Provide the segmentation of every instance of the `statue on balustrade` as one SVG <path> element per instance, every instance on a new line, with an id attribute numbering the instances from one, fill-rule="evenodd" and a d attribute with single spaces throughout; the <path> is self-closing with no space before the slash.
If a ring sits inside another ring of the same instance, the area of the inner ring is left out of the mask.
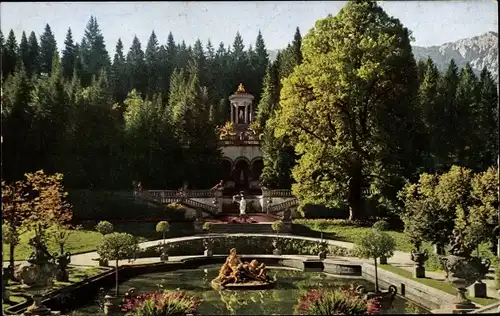
<path id="1" fill-rule="evenodd" d="M 234 195 L 233 198 L 233 203 L 238 203 L 239 205 L 240 216 L 242 215 L 246 215 L 246 209 L 247 203 L 244 197 L 243 191 L 242 193 L 241 191 L 239 195 Z M 238 196 L 240 199 L 238 202 L 236 199 Z"/>

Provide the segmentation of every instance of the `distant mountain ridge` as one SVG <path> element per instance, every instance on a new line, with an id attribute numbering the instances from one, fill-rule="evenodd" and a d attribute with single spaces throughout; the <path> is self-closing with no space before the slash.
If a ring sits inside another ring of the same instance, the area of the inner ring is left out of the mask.
<path id="1" fill-rule="evenodd" d="M 463 68 L 468 61 L 478 75 L 485 65 L 497 82 L 499 74 L 498 53 L 498 33 L 494 32 L 488 32 L 484 34 L 470 38 L 466 38 L 453 42 L 446 43 L 439 46 L 422 47 L 420 46 L 412 46 L 413 54 L 417 60 L 426 60 L 428 56 L 431 58 L 440 70 L 445 70 L 451 59 L 454 59 L 459 68 Z M 274 61 L 279 50 L 268 50 L 270 60 Z"/>

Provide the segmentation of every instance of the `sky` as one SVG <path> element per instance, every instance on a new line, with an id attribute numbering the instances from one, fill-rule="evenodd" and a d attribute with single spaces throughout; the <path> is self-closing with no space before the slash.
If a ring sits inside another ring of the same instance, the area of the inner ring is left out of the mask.
<path id="1" fill-rule="evenodd" d="M 268 49 L 281 49 L 291 42 L 297 25 L 303 36 L 314 26 L 315 21 L 325 17 L 329 14 L 336 15 L 346 3 L 345 1 L 249 1 L 205 2 L 177 1 L 179 2 L 9 2 L 0 2 L 0 26 L 5 38 L 12 28 L 19 43 L 22 31 L 26 31 L 27 35 L 33 30 L 39 37 L 48 23 L 56 37 L 60 51 L 67 31 L 70 27 L 74 38 L 80 43 L 86 25 L 91 15 L 96 17 L 105 39 L 108 52 L 113 55 L 117 39 L 121 38 L 126 49 L 130 47 L 134 34 L 138 37 L 144 48 L 153 29 L 161 44 L 165 44 L 169 31 L 173 33 L 176 42 L 185 41 L 188 45 L 193 44 L 198 38 L 205 44 L 209 38 L 216 48 L 221 41 L 227 46 L 231 45 L 238 30 L 241 34 L 246 46 L 253 44 L 260 29 Z M 438 45 L 464 38 L 480 35 L 489 31 L 498 32 L 498 3 L 494 0 L 470 0 L 466 1 L 378 1 L 379 5 L 389 14 L 397 18 L 412 31 L 415 39 L 413 45 L 424 46 Z"/>

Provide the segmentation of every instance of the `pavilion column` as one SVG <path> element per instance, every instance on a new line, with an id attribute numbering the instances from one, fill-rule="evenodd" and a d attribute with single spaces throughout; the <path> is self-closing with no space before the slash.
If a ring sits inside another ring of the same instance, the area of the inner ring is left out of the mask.
<path id="1" fill-rule="evenodd" d="M 248 106 L 249 105 L 245 104 L 244 113 L 244 123 L 247 124 L 248 124 Z"/>
<path id="2" fill-rule="evenodd" d="M 253 105 L 254 104 L 250 103 L 250 112 L 249 121 L 252 122 L 253 116 Z"/>
<path id="3" fill-rule="evenodd" d="M 231 101 L 230 106 L 230 113 L 231 111 L 230 117 L 230 121 L 233 122 L 234 122 L 234 105 Z"/>

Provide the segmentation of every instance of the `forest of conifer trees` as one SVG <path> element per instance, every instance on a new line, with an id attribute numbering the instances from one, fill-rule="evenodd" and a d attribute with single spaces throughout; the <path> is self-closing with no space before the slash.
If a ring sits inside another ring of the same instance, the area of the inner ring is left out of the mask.
<path id="1" fill-rule="evenodd" d="M 298 28 L 294 36 L 290 33 L 290 44 L 280 51 L 275 61 L 270 63 L 263 36 L 259 32 L 253 46 L 245 47 L 239 32 L 231 45 L 196 42 L 191 45 L 175 39 L 173 34 L 151 34 L 145 46 L 135 36 L 128 52 L 119 39 L 114 53 L 107 52 L 104 37 L 95 18 L 91 16 L 81 40 L 74 39 L 70 28 L 62 47 L 56 42 L 49 24 L 41 36 L 26 30 L 18 40 L 11 29 L 7 36 L 0 34 L 3 88 L 2 96 L 3 178 L 8 181 L 19 179 L 24 173 L 42 169 L 49 173 L 62 172 L 69 188 L 115 189 L 130 188 L 132 181 L 140 179 L 146 188 L 179 188 L 186 179 L 193 188 L 208 188 L 219 180 L 220 151 L 217 145 L 216 127 L 228 118 L 228 96 L 234 92 L 240 82 L 244 83 L 246 90 L 255 96 L 258 105 L 256 118 L 263 130 L 264 171 L 261 179 L 270 187 L 289 187 L 293 181 L 291 171 L 298 158 L 291 137 L 278 135 L 275 131 L 283 81 L 303 62 L 302 37 Z M 414 150 L 406 151 L 404 177 L 411 181 L 422 172 L 441 172 L 456 164 L 480 171 L 495 164 L 498 144 L 497 85 L 486 68 L 478 78 L 469 65 L 459 70 L 452 59 L 446 72 L 439 72 L 431 59 L 416 63 L 416 81 L 418 117 L 410 115 L 402 119 L 414 122 L 411 128 L 415 129 Z M 394 139 L 395 144 L 406 141 Z"/>

